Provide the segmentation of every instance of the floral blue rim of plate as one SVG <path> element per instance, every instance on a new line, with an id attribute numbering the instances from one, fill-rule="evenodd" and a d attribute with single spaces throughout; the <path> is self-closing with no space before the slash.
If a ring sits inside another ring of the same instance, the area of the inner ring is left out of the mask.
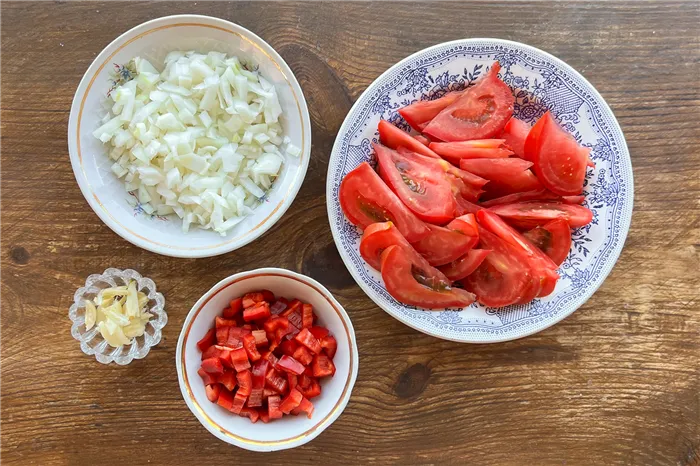
<path id="1" fill-rule="evenodd" d="M 594 87 L 572 68 L 552 55 L 527 45 L 499 39 L 466 39 L 436 45 L 418 52 L 397 63 L 373 82 L 352 107 L 339 131 L 330 157 L 326 189 L 329 220 L 336 245 L 346 266 L 363 291 L 382 309 L 405 324 L 427 334 L 453 341 L 479 343 L 507 341 L 533 334 L 558 322 L 575 311 L 597 290 L 612 269 L 623 247 L 629 227 L 633 208 L 633 174 L 628 149 L 622 132 L 611 110 Z M 484 74 L 496 59 L 502 66 L 500 76 L 513 89 L 516 96 L 514 115 L 532 124 L 548 109 L 583 145 L 592 148 L 591 156 L 597 166 L 588 172 L 584 191 L 586 195 L 585 205 L 594 212 L 592 224 L 574 231 L 571 252 L 559 271 L 561 277 L 552 295 L 526 304 L 497 309 L 488 308 L 476 303 L 463 309 L 428 311 L 399 303 L 387 293 L 379 273 L 365 263 L 357 250 L 362 232 L 346 219 L 339 204 L 339 187 L 343 177 L 363 161 L 372 161 L 371 142 L 378 140 L 377 125 L 380 118 L 409 129 L 396 110 L 417 100 L 440 97 L 447 90 L 461 89 Z"/>

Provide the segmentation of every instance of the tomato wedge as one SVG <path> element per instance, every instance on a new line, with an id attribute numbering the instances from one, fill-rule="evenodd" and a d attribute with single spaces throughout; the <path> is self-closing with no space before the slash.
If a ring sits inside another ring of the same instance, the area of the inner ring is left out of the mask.
<path id="1" fill-rule="evenodd" d="M 514 102 L 514 97 L 509 87 L 497 77 L 501 66 L 498 62 L 494 62 L 486 76 L 464 92 L 462 96 L 435 116 L 422 131 L 429 136 L 444 141 L 464 141 L 474 139 L 487 139 L 499 135 L 512 115 Z"/>
<path id="2" fill-rule="evenodd" d="M 539 279 L 539 288 L 537 296 L 546 296 L 553 291 L 559 276 L 556 271 L 557 265 L 545 254 L 520 233 L 508 225 L 498 216 L 486 210 L 482 210 L 477 215 L 480 224 L 491 232 L 523 253 L 529 262 L 534 277 Z"/>
<path id="3" fill-rule="evenodd" d="M 426 146 L 409 134 L 399 128 L 384 120 L 380 120 L 378 127 L 380 141 L 389 148 L 396 149 L 399 147 L 404 147 L 425 156 L 433 158 L 439 158 L 439 156 Z"/>
<path id="4" fill-rule="evenodd" d="M 454 261 L 438 268 L 449 279 L 453 281 L 464 279 L 472 273 L 479 267 L 486 257 L 491 251 L 487 249 L 471 249 L 468 253 Z"/>
<path id="5" fill-rule="evenodd" d="M 475 294 L 479 302 L 490 307 L 502 307 L 517 303 L 528 298 L 532 299 L 537 295 L 531 291 L 533 283 L 532 273 L 526 261 L 521 260 L 520 255 L 510 245 L 488 231 L 480 227 L 479 234 L 481 245 L 491 251 L 476 270 L 461 281 L 465 288 Z"/>
<path id="6" fill-rule="evenodd" d="M 414 138 L 415 139 L 422 144 L 426 146 L 429 146 L 430 142 L 430 140 L 424 136 L 420 135 L 415 135 Z"/>
<path id="7" fill-rule="evenodd" d="M 456 197 L 457 206 L 456 215 L 460 216 L 464 215 L 468 213 L 476 214 L 482 207 L 478 205 L 468 201 L 460 197 Z"/>
<path id="8" fill-rule="evenodd" d="M 419 241 L 412 244 L 417 252 L 427 259 L 432 266 L 444 265 L 457 259 L 466 253 L 478 243 L 478 234 L 468 235 L 458 230 L 432 225 L 428 225 L 431 231 L 431 234 Z"/>
<path id="9" fill-rule="evenodd" d="M 505 126 L 500 136 L 505 140 L 505 144 L 512 149 L 512 150 L 519 158 L 524 158 L 524 148 L 526 139 L 530 130 L 530 126 L 525 122 L 514 117 L 512 117 Z"/>
<path id="10" fill-rule="evenodd" d="M 384 250 L 391 246 L 401 246 L 416 264 L 421 268 L 427 270 L 431 267 L 427 260 L 414 249 L 391 222 L 384 222 L 371 225 L 365 229 L 360 244 L 360 254 L 368 263 L 371 266 L 377 270 L 381 270 L 381 255 Z M 435 278 L 441 281 L 447 281 L 446 277 L 440 273 L 436 273 Z"/>
<path id="11" fill-rule="evenodd" d="M 422 100 L 402 108 L 398 110 L 399 113 L 409 125 L 418 131 L 422 131 L 432 119 L 444 109 L 458 99 L 465 91 L 454 91 L 446 94 L 441 98 L 433 100 Z"/>
<path id="12" fill-rule="evenodd" d="M 443 224 L 454 218 L 455 204 L 450 183 L 439 169 L 425 164 L 415 163 L 398 152 L 378 144 L 373 145 L 377 157 L 380 176 L 408 208 L 419 218 L 424 221 L 439 224 Z"/>
<path id="13" fill-rule="evenodd" d="M 565 219 L 572 229 L 584 226 L 591 222 L 593 214 L 588 208 L 579 205 L 553 202 L 530 201 L 510 204 L 493 206 L 489 208 L 490 211 L 506 219 L 510 223 L 520 228 L 527 229 L 531 229 L 549 222 L 555 219 Z"/>
<path id="14" fill-rule="evenodd" d="M 490 198 L 499 197 L 518 192 L 538 190 L 542 189 L 542 185 L 534 174 L 528 169 L 532 163 L 518 158 L 506 158 L 504 159 L 461 159 L 460 166 L 462 169 L 490 180 L 490 183 L 485 187 L 486 195 Z"/>
<path id="15" fill-rule="evenodd" d="M 582 191 L 590 149 L 581 147 L 572 136 L 558 125 L 549 112 L 546 112 L 537 124 L 542 125 L 530 143 L 526 143 L 529 158 L 534 164 L 533 168 L 542 184 L 552 192 L 562 195 L 579 195 Z"/>
<path id="16" fill-rule="evenodd" d="M 507 147 L 504 139 L 483 139 L 481 140 L 476 140 L 452 142 L 434 142 L 430 143 L 430 148 L 441 157 L 458 166 L 461 159 L 486 158 L 507 158 L 515 153 Z"/>
<path id="17" fill-rule="evenodd" d="M 562 264 L 568 255 L 571 247 L 571 231 L 568 223 L 562 219 L 556 219 L 541 226 L 525 232 L 523 235 L 542 251 L 558 266 Z"/>
<path id="18" fill-rule="evenodd" d="M 341 183 L 339 195 L 341 207 L 350 221 L 361 228 L 365 228 L 373 223 L 391 220 L 409 241 L 417 241 L 428 235 L 430 231 L 426 225 L 412 213 L 386 185 L 368 163 L 364 162 L 346 175 Z"/>
<path id="19" fill-rule="evenodd" d="M 382 277 L 389 294 L 402 303 L 432 309 L 450 307 L 464 307 L 474 302 L 474 295 L 466 291 L 456 288 L 452 288 L 449 281 L 436 280 L 435 276 L 441 272 L 433 268 L 427 269 L 421 268 L 419 264 L 411 260 L 410 256 L 400 246 L 391 246 L 382 253 L 381 262 Z"/>

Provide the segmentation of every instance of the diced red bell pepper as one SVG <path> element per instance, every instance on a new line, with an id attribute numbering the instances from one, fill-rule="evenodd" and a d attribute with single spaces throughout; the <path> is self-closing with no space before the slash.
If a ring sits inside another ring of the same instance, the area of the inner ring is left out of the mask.
<path id="1" fill-rule="evenodd" d="M 314 353 L 319 354 L 322 349 L 320 343 L 307 328 L 303 328 L 300 332 L 295 338 L 297 341 L 306 347 Z"/>
<path id="2" fill-rule="evenodd" d="M 258 411 L 259 416 L 260 420 L 264 423 L 269 423 L 270 419 L 268 412 L 269 411 L 263 408 L 260 408 Z"/>
<path id="3" fill-rule="evenodd" d="M 252 333 L 253 337 L 255 338 L 255 342 L 256 346 L 264 346 L 268 344 L 268 339 L 265 330 L 254 330 Z"/>
<path id="4" fill-rule="evenodd" d="M 248 417 L 251 421 L 253 423 L 257 422 L 260 416 L 257 409 L 253 408 L 247 408 L 245 407 L 240 410 L 239 416 Z"/>
<path id="5" fill-rule="evenodd" d="M 296 299 L 295 299 L 288 303 L 288 307 L 287 308 L 282 314 L 282 316 L 287 316 L 295 312 L 300 311 L 301 311 L 303 304 L 300 300 Z"/>
<path id="6" fill-rule="evenodd" d="M 314 377 L 313 372 L 312 366 L 310 365 L 308 366 L 307 366 L 304 372 L 304 376 L 305 375 L 309 377 Z"/>
<path id="7" fill-rule="evenodd" d="M 278 395 L 278 392 L 270 388 L 267 388 L 267 387 L 263 389 L 263 399 L 265 400 L 269 398 L 270 396 L 274 396 Z"/>
<path id="8" fill-rule="evenodd" d="M 247 334 L 253 333 L 250 327 L 251 326 L 236 327 L 235 325 L 234 327 L 230 327 L 229 331 L 229 335 L 237 337 L 241 339 Z"/>
<path id="9" fill-rule="evenodd" d="M 277 396 L 271 396 L 267 399 L 268 405 L 268 415 L 270 419 L 278 419 L 282 417 L 284 413 L 280 409 L 281 398 L 278 394 Z"/>
<path id="10" fill-rule="evenodd" d="M 221 327 L 226 327 L 235 326 L 236 324 L 235 320 L 231 319 L 225 319 L 222 317 L 217 316 L 215 319 L 215 325 L 217 329 Z"/>
<path id="11" fill-rule="evenodd" d="M 217 381 L 216 376 L 211 374 L 207 372 L 202 368 L 200 367 L 198 370 L 198 374 L 202 379 L 205 385 L 209 385 L 217 383 Z"/>
<path id="12" fill-rule="evenodd" d="M 220 360 L 223 366 L 227 368 L 233 368 L 230 356 L 231 348 L 224 346 L 219 345 L 215 345 L 215 347 L 219 353 L 217 356 Z"/>
<path id="13" fill-rule="evenodd" d="M 219 345 L 213 345 L 203 352 L 202 355 L 201 359 L 203 360 L 211 358 L 217 358 L 221 355 L 221 351 L 216 347 Z"/>
<path id="14" fill-rule="evenodd" d="M 307 387 L 302 387 L 301 385 L 297 385 L 297 390 L 299 390 L 306 398 L 310 399 L 320 395 L 321 393 L 321 387 L 318 381 L 314 379 L 309 378 L 310 382 Z"/>
<path id="15" fill-rule="evenodd" d="M 283 298 L 278 298 L 278 300 L 270 306 L 271 314 L 274 315 L 278 315 L 285 311 L 287 308 L 287 301 Z"/>
<path id="16" fill-rule="evenodd" d="M 263 296 L 264 301 L 265 301 L 270 304 L 274 302 L 275 302 L 275 297 L 274 293 L 269 290 L 261 290 L 261 292 Z"/>
<path id="17" fill-rule="evenodd" d="M 282 353 L 282 354 L 292 356 L 296 350 L 299 346 L 299 345 L 296 341 L 292 340 L 284 340 L 279 346 L 279 348 Z"/>
<path id="18" fill-rule="evenodd" d="M 262 359 L 268 360 L 273 367 L 278 361 L 278 359 L 270 350 L 262 354 Z"/>
<path id="19" fill-rule="evenodd" d="M 335 367 L 333 363 L 325 354 L 320 354 L 315 356 L 312 364 L 313 374 L 315 377 L 319 378 L 328 376 L 332 376 L 335 372 Z"/>
<path id="20" fill-rule="evenodd" d="M 303 398 L 298 406 L 291 411 L 291 414 L 297 415 L 303 412 L 306 413 L 308 418 L 311 419 L 314 411 L 314 407 L 312 402 L 310 402 L 307 398 Z"/>
<path id="21" fill-rule="evenodd" d="M 329 332 L 326 328 L 317 326 L 314 326 L 310 328 L 310 332 L 319 340 L 320 340 L 329 334 Z"/>
<path id="22" fill-rule="evenodd" d="M 236 414 L 240 414 L 242 410 L 247 399 L 247 396 L 243 394 L 239 390 L 234 397 L 232 405 L 228 410 Z"/>
<path id="23" fill-rule="evenodd" d="M 322 338 L 320 342 L 321 346 L 325 351 L 329 358 L 333 358 L 337 350 L 337 341 L 333 336 L 329 335 L 323 338 Z"/>
<path id="24" fill-rule="evenodd" d="M 303 304 L 302 311 L 302 328 L 310 328 L 313 326 L 313 322 L 314 318 L 313 309 L 312 305 L 308 304 Z"/>
<path id="25" fill-rule="evenodd" d="M 283 413 L 288 414 L 302 402 L 303 396 L 296 388 L 292 388 L 289 393 L 282 401 L 280 404 L 280 409 Z"/>
<path id="26" fill-rule="evenodd" d="M 299 333 L 299 328 L 294 325 L 290 321 L 285 329 L 280 328 L 275 331 L 275 341 L 279 343 L 284 340 L 291 338 Z"/>
<path id="27" fill-rule="evenodd" d="M 221 389 L 217 400 L 217 404 L 223 408 L 228 410 L 232 410 L 231 409 L 234 399 L 233 393 L 225 389 Z"/>
<path id="28" fill-rule="evenodd" d="M 236 374 L 236 378 L 239 386 L 237 393 L 241 393 L 247 397 L 250 395 L 252 388 L 252 373 L 248 370 L 244 370 Z"/>
<path id="29" fill-rule="evenodd" d="M 247 355 L 248 359 L 252 362 L 259 360 L 261 356 L 257 349 L 256 345 L 255 338 L 251 333 L 243 337 L 243 346 Z"/>
<path id="30" fill-rule="evenodd" d="M 252 292 L 244 295 L 242 299 L 242 305 L 244 309 L 246 309 L 254 306 L 258 303 L 265 301 L 265 298 L 262 292 Z"/>
<path id="31" fill-rule="evenodd" d="M 299 362 L 292 357 L 285 354 L 283 355 L 275 366 L 276 369 L 291 373 L 298 375 L 303 374 L 305 369 L 304 365 Z"/>
<path id="32" fill-rule="evenodd" d="M 244 348 L 240 347 L 230 352 L 230 356 L 234 369 L 238 372 L 250 369 L 251 366 L 246 352 Z"/>
<path id="33" fill-rule="evenodd" d="M 197 342 L 197 346 L 201 352 L 203 352 L 216 343 L 216 331 L 213 327 L 207 332 L 202 339 Z"/>
<path id="34" fill-rule="evenodd" d="M 238 337 L 233 335 L 229 334 L 226 341 L 226 346 L 230 347 L 231 348 L 239 348 L 243 346 L 242 337 Z M 233 328 L 235 327 L 230 327 Z"/>
<path id="35" fill-rule="evenodd" d="M 206 395 L 209 401 L 213 403 L 216 403 L 219 397 L 219 395 L 221 391 L 221 385 L 217 384 L 212 384 L 214 385 L 207 385 L 205 389 L 206 391 Z"/>
<path id="36" fill-rule="evenodd" d="M 252 386 L 251 393 L 248 400 L 248 406 L 261 406 L 263 399 L 263 393 L 265 385 L 265 378 L 270 364 L 267 359 L 260 359 L 253 365 L 251 373 L 252 373 Z"/>
<path id="37" fill-rule="evenodd" d="M 291 313 L 286 316 L 290 323 L 291 324 L 295 327 L 299 329 L 303 328 L 303 322 L 302 311 L 301 309 Z"/>
<path id="38" fill-rule="evenodd" d="M 229 328 L 231 327 L 225 326 L 221 327 L 217 327 L 216 330 L 216 339 L 217 343 L 223 345 L 227 343 L 227 341 L 229 333 Z"/>
<path id="39" fill-rule="evenodd" d="M 298 376 L 298 385 L 305 389 L 311 386 L 311 385 L 312 380 L 314 380 L 312 377 L 305 374 L 301 374 L 303 375 Z"/>
<path id="40" fill-rule="evenodd" d="M 254 307 L 246 308 L 243 312 L 243 317 L 246 322 L 250 322 L 252 321 L 266 319 L 271 316 L 270 307 L 266 301 L 261 303 L 257 303 Z"/>
<path id="41" fill-rule="evenodd" d="M 217 376 L 217 381 L 225 387 L 228 391 L 233 391 L 236 385 L 236 377 L 235 373 L 231 371 L 227 371 Z"/>
<path id="42" fill-rule="evenodd" d="M 266 375 L 266 386 L 276 391 L 280 394 L 284 394 L 288 386 L 288 383 L 286 379 L 280 376 L 276 370 L 271 368 Z"/>
<path id="43" fill-rule="evenodd" d="M 292 356 L 298 361 L 305 366 L 309 365 L 313 359 L 313 354 L 307 348 L 303 346 L 299 346 L 295 351 Z"/>
<path id="44" fill-rule="evenodd" d="M 206 372 L 212 374 L 220 374 L 224 372 L 224 369 L 221 360 L 218 358 L 210 358 L 202 361 L 201 368 Z"/>
<path id="45" fill-rule="evenodd" d="M 298 375 L 291 373 L 287 373 L 287 379 L 289 388 L 290 387 L 296 387 L 298 384 Z"/>
<path id="46" fill-rule="evenodd" d="M 276 316 L 272 317 L 263 324 L 264 330 L 268 333 L 274 333 L 278 329 L 286 329 L 290 323 L 286 317 Z"/>
<path id="47" fill-rule="evenodd" d="M 225 309 L 223 313 L 223 317 L 229 319 L 233 318 L 240 313 L 243 308 L 242 303 L 242 298 L 240 297 L 230 301 L 229 308 Z"/>

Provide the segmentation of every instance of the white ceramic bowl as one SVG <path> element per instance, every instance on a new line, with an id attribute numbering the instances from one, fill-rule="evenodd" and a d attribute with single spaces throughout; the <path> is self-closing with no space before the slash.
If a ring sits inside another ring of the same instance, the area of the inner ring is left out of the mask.
<path id="1" fill-rule="evenodd" d="M 338 133 L 329 161 L 326 192 L 329 221 L 336 245 L 346 266 L 359 285 L 376 304 L 395 318 L 420 331 L 443 339 L 474 343 L 497 342 L 523 337 L 547 328 L 571 314 L 589 298 L 604 281 L 620 254 L 630 225 L 633 203 L 633 177 L 630 157 L 623 134 L 610 108 L 592 85 L 570 66 L 552 55 L 524 44 L 498 39 L 465 39 L 436 45 L 420 51 L 400 61 L 376 79 L 358 99 L 348 114 Z M 593 211 L 593 221 L 588 225 L 573 231 L 571 252 L 559 270 L 560 278 L 552 295 L 525 304 L 493 309 L 476 303 L 464 308 L 428 311 L 400 303 L 387 293 L 380 275 L 361 258 L 358 248 L 362 232 L 347 220 L 339 204 L 339 187 L 343 177 L 360 163 L 372 159 L 371 141 L 378 141 L 377 124 L 381 118 L 407 129 L 408 125 L 397 112 L 399 108 L 420 99 L 434 99 L 453 89 L 460 89 L 478 79 L 497 59 L 501 65 L 500 77 L 515 91 L 514 116 L 532 124 L 547 110 L 586 147 L 590 147 L 596 169 L 589 169 L 584 189 L 585 205 Z"/>
<path id="2" fill-rule="evenodd" d="M 337 419 L 347 404 L 357 376 L 359 360 L 353 326 L 346 312 L 326 288 L 313 279 L 284 269 L 274 268 L 264 268 L 233 275 L 221 281 L 197 301 L 186 318 L 178 342 L 176 353 L 176 365 L 181 392 L 189 408 L 206 429 L 223 441 L 249 450 L 260 451 L 282 450 L 305 444 L 317 436 Z M 249 419 L 235 415 L 208 400 L 203 383 L 197 372 L 201 365 L 201 354 L 196 344 L 214 324 L 216 318 L 233 298 L 259 289 L 268 289 L 278 296 L 297 298 L 312 305 L 320 325 L 327 327 L 338 342 L 337 352 L 333 360 L 337 372 L 333 377 L 321 380 L 322 394 L 312 400 L 315 408 L 312 419 L 308 419 L 305 415 L 283 417 L 266 424 L 260 421 L 254 424 Z"/>
<path id="3" fill-rule="evenodd" d="M 290 68 L 271 46 L 253 33 L 233 23 L 216 18 L 194 15 L 180 15 L 161 18 L 141 24 L 118 37 L 101 52 L 88 69 L 78 87 L 71 108 L 68 131 L 69 152 L 74 173 L 84 197 L 103 222 L 123 238 L 140 247 L 161 254 L 179 257 L 208 257 L 232 251 L 253 241 L 274 225 L 292 203 L 303 181 L 309 162 L 311 146 L 311 131 L 308 111 L 302 91 Z M 166 54 L 174 50 L 218 51 L 233 55 L 259 66 L 260 73 L 275 85 L 283 111 L 281 121 L 284 133 L 302 152 L 299 158 L 288 157 L 282 172 L 264 202 L 255 209 L 255 213 L 239 224 L 224 237 L 215 232 L 195 229 L 186 234 L 181 231 L 181 222 L 177 216 L 159 217 L 145 214 L 134 197 L 127 193 L 122 182 L 110 170 L 111 163 L 104 145 L 92 135 L 104 112 L 103 103 L 112 84 L 114 66 L 126 64 L 137 55 L 146 58 L 155 64 L 162 63 Z"/>

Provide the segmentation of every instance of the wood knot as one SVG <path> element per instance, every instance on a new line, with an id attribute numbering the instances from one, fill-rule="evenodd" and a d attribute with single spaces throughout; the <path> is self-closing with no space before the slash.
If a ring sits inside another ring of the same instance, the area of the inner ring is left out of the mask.
<path id="1" fill-rule="evenodd" d="M 10 255 L 11 259 L 14 263 L 24 265 L 28 263 L 30 258 L 30 253 L 24 248 L 20 246 L 13 246 L 10 251 Z"/>
<path id="2" fill-rule="evenodd" d="M 400 374 L 394 389 L 395 393 L 401 398 L 409 398 L 418 395 L 424 391 L 431 374 L 430 369 L 424 365 L 419 363 L 413 365 Z"/>

